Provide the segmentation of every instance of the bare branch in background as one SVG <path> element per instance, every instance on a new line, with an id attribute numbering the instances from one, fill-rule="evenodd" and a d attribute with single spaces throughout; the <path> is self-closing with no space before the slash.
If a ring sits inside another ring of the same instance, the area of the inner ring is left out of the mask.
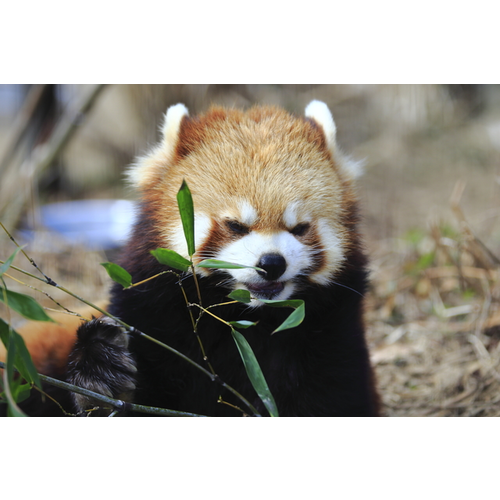
<path id="1" fill-rule="evenodd" d="M 16 227 L 28 198 L 33 180 L 49 167 L 64 148 L 75 132 L 83 117 L 90 109 L 105 86 L 100 84 L 93 86 L 77 105 L 68 108 L 54 128 L 51 135 L 46 142 L 35 147 L 30 156 L 20 167 L 16 165 L 7 170 L 0 188 L 0 218 L 7 227 Z M 21 142 L 28 123 L 22 123 L 20 118 L 18 137 L 11 141 L 12 145 L 2 161 L 2 169 L 8 163 L 11 149 L 15 154 L 16 145 Z M 9 179 L 7 175 L 15 168 L 21 168 Z M 24 116 L 25 121 L 29 120 L 30 109 L 27 109 Z M 32 99 L 36 101 L 36 95 Z"/>

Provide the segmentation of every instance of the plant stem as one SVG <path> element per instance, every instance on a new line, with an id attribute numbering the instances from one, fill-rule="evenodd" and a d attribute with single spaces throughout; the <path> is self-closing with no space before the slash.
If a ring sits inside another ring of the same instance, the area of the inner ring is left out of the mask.
<path id="1" fill-rule="evenodd" d="M 49 294 L 43 290 L 39 289 L 21 281 L 12 276 L 7 273 L 4 273 L 4 277 L 5 276 L 20 284 L 29 288 L 44 295 L 62 309 L 63 309 L 65 313 L 82 318 L 82 316 L 78 313 L 71 311 L 61 304 Z M 45 310 L 50 310 L 54 312 L 63 312 L 52 309 L 47 308 L 49 307 L 44 307 Z"/>
<path id="2" fill-rule="evenodd" d="M 190 303 L 192 304 L 188 304 L 188 306 L 193 306 L 197 307 L 203 311 L 201 312 L 204 312 L 223 323 L 229 327 L 231 327 L 231 325 L 227 322 L 221 318 L 212 313 L 207 309 L 209 308 L 204 308 L 200 305 L 195 303 Z"/>
<path id="3" fill-rule="evenodd" d="M 142 284 L 158 277 L 164 274 L 172 272 L 169 270 L 165 271 L 163 271 L 155 275 L 145 279 L 139 282 L 135 283 L 123 289 L 127 290 Z"/>
<path id="4" fill-rule="evenodd" d="M 55 282 L 45 275 L 38 266 L 32 258 L 28 256 L 28 255 L 24 250 L 17 242 L 3 224 L 4 223 L 0 222 L 0 225 L 2 228 L 6 233 L 10 239 L 20 250 L 29 262 L 44 276 L 45 280 L 41 280 L 51 285 L 55 285 Z M 26 273 L 27 274 L 33 277 L 35 277 L 36 276 Z M 16 267 L 12 266 L 11 267 L 15 269 L 15 268 Z"/>
<path id="5" fill-rule="evenodd" d="M 11 265 L 10 267 L 22 273 L 59 289 L 108 317 L 126 329 L 127 333 L 134 333 L 159 345 L 180 357 L 209 377 L 213 382 L 217 382 L 224 388 L 236 396 L 252 411 L 255 416 L 261 416 L 252 404 L 236 390 L 222 381 L 212 368 L 208 360 L 197 332 L 196 322 L 194 322 L 195 333 L 202 348 L 202 353 L 213 373 L 211 373 L 193 360 L 183 354 L 175 349 L 129 325 L 101 308 L 77 295 L 64 287 L 59 285 L 41 271 L 32 258 L 30 258 L 22 248 L 22 252 L 35 268 L 43 275 L 45 279 L 41 278 L 21 269 Z M 20 246 L 0 221 L 2 227 L 16 246 L 20 248 Z M 189 304 L 187 297 L 179 279 L 179 284 L 184 295 L 187 304 Z M 195 282 L 201 303 L 201 296 L 198 283 L 195 276 Z M 204 311 L 207 311 L 203 309 L 201 305 L 194 304 Z M 215 317 L 212 313 L 208 313 Z M 0 260 L 0 263 L 5 263 Z"/>
<path id="6" fill-rule="evenodd" d="M 172 410 L 129 403 L 123 401 L 110 398 L 100 394 L 68 383 L 45 375 L 39 374 L 41 380 L 50 385 L 86 396 L 93 399 L 110 406 L 117 411 L 121 411 L 125 410 L 164 416 L 185 417 L 204 417 L 204 415 L 195 414 L 191 413 Z M 5 364 L 0 361 L 0 368 L 5 368 Z"/>
<path id="7" fill-rule="evenodd" d="M 180 357 L 195 367 L 207 376 L 213 381 L 218 383 L 227 390 L 232 393 L 242 401 L 252 412 L 256 416 L 261 416 L 255 408 L 255 407 L 233 388 L 224 382 L 215 373 L 211 373 L 200 365 L 191 359 L 175 349 L 129 325 L 106 311 L 59 285 L 53 285 L 66 293 L 79 300 L 102 313 L 104 315 L 115 321 L 126 329 L 130 333 L 134 333 L 147 339 L 159 345 Z M 12 266 L 10 267 L 24 274 L 32 277 L 38 280 L 49 284 L 49 282 L 22 269 Z M 0 264 L 4 262 L 0 260 Z"/>
<path id="8" fill-rule="evenodd" d="M 199 303 L 200 306 L 202 306 L 202 299 L 198 281 L 197 276 L 195 270 L 194 264 L 191 261 L 191 268 L 194 281 L 197 292 Z"/>
<path id="9" fill-rule="evenodd" d="M 201 317 L 200 313 L 196 321 L 194 318 L 187 295 L 182 285 L 181 277 L 177 274 L 178 280 L 178 284 L 180 288 L 184 298 L 190 317 L 192 323 L 193 331 L 195 335 L 201 350 L 202 356 L 208 367 L 213 375 L 216 375 L 215 371 L 209 360 L 198 332 L 197 326 L 199 321 Z M 195 279 L 196 286 L 199 299 L 201 300 L 201 294 L 199 289 L 197 280 Z M 192 267 L 192 268 L 194 272 L 194 268 Z"/>
<path id="10" fill-rule="evenodd" d="M 131 333 L 135 333 L 145 338 L 170 351 L 183 359 L 209 377 L 212 381 L 217 383 L 240 399 L 252 412 L 256 416 L 261 416 L 253 405 L 236 390 L 227 384 L 214 373 L 213 374 L 191 359 L 175 349 L 152 337 L 132 327 L 128 327 Z"/>

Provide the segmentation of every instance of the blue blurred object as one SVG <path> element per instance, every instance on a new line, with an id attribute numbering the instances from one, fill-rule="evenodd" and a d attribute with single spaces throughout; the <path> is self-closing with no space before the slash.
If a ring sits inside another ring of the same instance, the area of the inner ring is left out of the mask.
<path id="1" fill-rule="evenodd" d="M 127 200 L 102 200 L 85 200 L 54 203 L 41 207 L 41 225 L 60 236 L 63 240 L 72 245 L 83 245 L 90 249 L 99 249 L 106 250 L 119 247 L 125 242 L 129 234 L 135 218 L 135 204 Z M 21 233 L 28 239 L 32 239 L 34 235 L 34 230 L 26 230 Z"/>

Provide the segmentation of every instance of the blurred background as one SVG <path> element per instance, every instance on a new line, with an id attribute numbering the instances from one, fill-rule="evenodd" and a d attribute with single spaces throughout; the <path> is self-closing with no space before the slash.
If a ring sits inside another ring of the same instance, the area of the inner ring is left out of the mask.
<path id="1" fill-rule="evenodd" d="M 158 129 L 167 106 L 183 101 L 192 115 L 205 110 L 213 103 L 246 108 L 254 104 L 275 104 L 301 115 L 311 99 L 323 99 L 334 113 L 340 147 L 354 158 L 365 162 L 365 173 L 359 182 L 366 246 L 372 262 L 372 283 L 367 310 L 369 338 L 387 415 L 500 415 L 500 296 L 500 85 L 53 85 L 0 85 L 0 220 L 49 276 L 94 301 L 105 296 L 109 281 L 98 262 L 114 259 L 132 218 L 134 195 L 124 183 L 124 168 L 158 141 Z M 15 248 L 6 234 L 0 234 L 0 260 L 5 260 Z M 51 289 L 52 297 L 74 307 L 73 301 Z M 41 303 L 51 302 L 41 290 L 30 291 Z M 15 260 L 22 268 L 30 267 L 19 255 Z M 27 293 L 21 284 L 13 281 L 12 287 Z"/>
<path id="2" fill-rule="evenodd" d="M 492 85 L 146 85 L 119 85 L 103 86 L 81 85 L 0 85 L 0 218 L 12 228 L 26 223 L 36 226 L 40 219 L 40 207 L 53 202 L 87 199 L 133 199 L 123 180 L 123 169 L 158 140 L 158 128 L 167 107 L 178 102 L 186 103 L 192 115 L 205 110 L 212 104 L 246 107 L 256 104 L 276 104 L 301 115 L 311 99 L 324 100 L 332 110 L 338 129 L 338 139 L 341 147 L 355 158 L 365 160 L 365 174 L 360 183 L 361 196 L 365 208 L 366 228 L 369 237 L 378 239 L 396 236 L 449 215 L 449 198 L 458 179 L 466 183 L 462 203 L 480 233 L 490 235 L 496 244 L 500 244 L 500 235 L 496 229 L 495 211 L 499 210 L 500 120 L 500 86 Z"/>

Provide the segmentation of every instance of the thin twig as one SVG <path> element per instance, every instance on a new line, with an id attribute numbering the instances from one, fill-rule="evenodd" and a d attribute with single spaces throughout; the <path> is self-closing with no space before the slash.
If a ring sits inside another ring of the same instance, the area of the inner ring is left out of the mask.
<path id="1" fill-rule="evenodd" d="M 9 238 L 23 254 L 28 261 L 43 275 L 45 279 L 44 281 L 48 284 L 56 287 L 56 283 L 43 273 L 34 260 L 24 251 L 23 247 L 19 245 L 15 239 L 10 233 L 1 221 L 0 225 L 5 232 L 8 236 Z"/>
<path id="2" fill-rule="evenodd" d="M 261 416 L 252 404 L 237 391 L 226 383 L 217 375 L 211 373 L 190 358 L 173 348 L 129 325 L 118 318 L 112 315 L 107 311 L 73 293 L 73 292 L 57 284 L 55 286 L 59 289 L 100 312 L 125 328 L 128 333 L 138 335 L 157 344 L 183 359 L 199 370 L 211 379 L 212 381 L 217 383 L 240 399 L 251 411 L 256 416 Z M 10 267 L 37 280 L 47 283 L 47 281 L 26 271 L 15 266 Z M 0 264 L 4 262 L 0 260 Z"/>
<path id="3" fill-rule="evenodd" d="M 44 295 L 62 309 L 65 311 L 54 310 L 46 307 L 43 308 L 55 312 L 59 312 L 64 313 L 82 318 L 83 318 L 79 313 L 71 311 L 60 303 L 49 294 L 43 290 L 37 288 L 22 281 L 15 278 L 6 272 L 2 275 L 9 278 L 18 283 Z"/>
<path id="4" fill-rule="evenodd" d="M 105 315 L 120 325 L 130 334 L 135 334 L 144 338 L 168 350 L 174 354 L 180 357 L 209 377 L 212 381 L 217 383 L 227 390 L 232 393 L 250 409 L 255 416 L 261 416 L 253 405 L 237 391 L 222 380 L 215 372 L 209 363 L 212 373 L 207 370 L 190 358 L 168 345 L 127 324 L 117 317 L 114 316 L 107 311 L 88 301 L 79 296 L 62 286 L 56 283 L 42 272 L 31 257 L 23 250 L 17 242 L 10 234 L 2 224 L 3 229 L 5 230 L 15 245 L 20 248 L 23 254 L 28 260 L 46 279 L 42 279 L 12 265 L 10 267 L 23 273 L 57 288 Z M 187 303 L 187 297 L 184 291 L 179 276 L 179 284 L 184 294 Z M 202 349 L 202 353 L 205 353 L 201 343 L 201 339 L 199 339 Z M 194 330 L 197 335 L 197 329 Z"/>

